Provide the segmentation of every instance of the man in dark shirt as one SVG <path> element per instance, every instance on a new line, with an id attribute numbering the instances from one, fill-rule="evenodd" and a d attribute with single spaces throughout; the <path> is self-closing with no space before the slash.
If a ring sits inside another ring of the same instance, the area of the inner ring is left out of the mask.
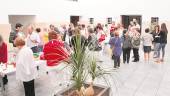
<path id="1" fill-rule="evenodd" d="M 74 50 L 75 51 L 79 49 L 83 52 L 84 52 L 87 45 L 87 41 L 84 36 L 80 35 L 80 31 L 77 27 L 74 31 L 74 35 L 71 39 L 71 46 Z"/>
<path id="2" fill-rule="evenodd" d="M 18 22 L 15 26 L 15 30 L 11 32 L 10 31 L 9 42 L 10 43 L 14 44 L 13 45 L 13 47 L 15 47 L 14 42 L 14 41 L 16 38 L 19 32 L 21 32 L 22 28 L 23 25 L 19 23 Z"/>

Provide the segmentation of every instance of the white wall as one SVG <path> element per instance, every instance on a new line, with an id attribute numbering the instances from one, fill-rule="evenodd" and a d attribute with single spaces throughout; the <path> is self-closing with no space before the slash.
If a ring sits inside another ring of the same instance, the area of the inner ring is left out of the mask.
<path id="1" fill-rule="evenodd" d="M 0 0 L 0 10 L 1 14 L 0 19 L 0 24 L 8 24 L 8 15 L 20 15 L 18 14 L 25 15 L 37 15 L 37 22 L 51 22 L 55 21 L 62 22 L 60 21 L 69 22 L 69 16 L 72 15 L 78 15 L 83 16 L 82 20 L 88 20 L 88 18 L 93 17 L 95 18 L 95 21 L 100 21 L 105 22 L 107 17 L 113 17 L 113 21 L 114 20 L 120 21 L 120 15 L 133 14 L 139 14 L 143 15 L 143 20 L 146 21 L 151 19 L 149 18 L 153 16 L 157 16 L 162 20 L 166 20 L 170 21 L 170 15 L 169 11 L 170 7 L 170 1 L 168 0 L 79 0 L 79 2 L 74 2 L 66 0 Z"/>
<path id="2" fill-rule="evenodd" d="M 8 19 L 8 15 L 36 15 L 36 22 L 69 22 L 70 16 L 71 15 L 78 15 L 82 16 L 82 21 L 84 21 L 89 22 L 88 18 L 95 18 L 94 21 L 99 22 L 106 22 L 106 18 L 108 17 L 112 17 L 114 21 L 120 21 L 120 15 L 130 15 L 134 14 L 134 15 L 138 14 L 143 16 L 143 27 L 141 28 L 147 28 L 150 21 L 150 17 L 155 17 L 155 16 L 159 17 L 160 21 L 167 22 L 167 24 L 170 31 L 170 11 L 169 13 L 170 5 L 170 0 L 79 0 L 79 2 L 73 2 L 66 0 L 0 0 L 0 34 L 4 35 L 6 38 L 6 42 L 8 42 L 8 36 L 10 31 L 10 27 Z M 170 33 L 169 36 L 167 37 L 170 37 Z"/>
<path id="3" fill-rule="evenodd" d="M 168 0 L 80 0 L 80 3 L 84 10 L 92 9 L 93 10 L 89 10 L 90 14 L 96 15 L 94 14 L 101 16 L 99 15 L 105 16 L 109 15 L 112 16 L 116 15 L 133 14 L 142 14 L 144 16 L 144 20 L 148 18 L 149 17 L 154 16 L 158 16 L 162 19 L 170 19 L 170 15 L 169 11 L 170 7 L 170 1 Z"/>
<path id="4" fill-rule="evenodd" d="M 60 21 L 64 20 L 68 21 L 70 15 L 76 15 L 81 14 L 81 11 L 79 9 L 79 4 L 74 2 L 63 0 L 4 0 L 0 0 L 0 10 L 1 14 L 0 19 L 0 24 L 8 24 L 8 15 L 37 15 L 37 22 L 50 22 L 55 20 L 58 21 L 58 20 Z"/>

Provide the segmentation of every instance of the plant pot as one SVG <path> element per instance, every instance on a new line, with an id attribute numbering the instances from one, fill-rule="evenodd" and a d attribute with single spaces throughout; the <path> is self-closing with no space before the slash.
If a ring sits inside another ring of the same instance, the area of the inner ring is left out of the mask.
<path id="1" fill-rule="evenodd" d="M 94 92 L 94 96 L 110 96 L 110 88 L 105 86 L 101 85 L 94 84 L 93 86 Z M 74 86 L 75 85 L 71 85 L 71 86 L 63 90 L 62 90 L 54 95 L 55 96 L 79 96 L 79 95 Z M 87 82 L 84 86 L 87 88 L 90 86 L 89 82 L 88 84 Z"/>
<path id="2" fill-rule="evenodd" d="M 92 81 L 87 89 L 86 87 L 85 96 L 94 96 L 94 92 L 93 83 Z"/>

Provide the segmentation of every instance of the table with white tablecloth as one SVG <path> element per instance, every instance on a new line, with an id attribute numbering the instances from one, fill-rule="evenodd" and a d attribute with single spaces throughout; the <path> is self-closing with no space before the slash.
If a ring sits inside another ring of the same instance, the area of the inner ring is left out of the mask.
<path id="1" fill-rule="evenodd" d="M 12 73 L 16 72 L 16 67 L 15 69 L 14 65 L 8 65 L 8 66 L 4 68 L 3 69 L 1 65 L 0 70 L 0 83 L 2 95 L 4 94 L 4 90 L 5 90 L 3 83 L 3 77 L 6 75 L 12 74 Z"/>
<path id="2" fill-rule="evenodd" d="M 38 68 L 37 73 L 38 71 L 38 77 L 36 78 L 41 78 L 42 75 L 47 75 L 48 72 L 53 71 L 59 71 L 65 67 L 65 64 L 62 64 L 62 63 L 56 66 L 49 66 L 51 67 L 47 66 L 47 61 L 45 60 L 35 60 L 35 68 L 39 67 Z M 12 74 L 16 72 L 16 67 L 15 69 L 14 65 L 8 65 L 7 67 L 3 69 L 4 68 L 0 68 L 0 84 L 1 88 L 2 96 L 4 96 L 4 95 L 5 89 L 4 91 L 5 87 L 3 84 L 3 77 L 6 75 Z"/>
<path id="3" fill-rule="evenodd" d="M 5 68 L 3 64 L 1 64 L 0 67 L 0 83 L 2 95 L 4 95 L 5 89 L 5 87 L 3 83 L 3 77 L 6 75 L 12 74 L 16 72 L 16 67 L 13 65 L 7 65 Z M 47 70 L 46 61 L 44 60 L 38 60 L 36 61 L 35 62 L 35 67 L 36 69 L 38 65 L 39 66 L 41 70 L 40 70 L 38 71 L 44 70 L 42 71 L 46 71 Z"/>

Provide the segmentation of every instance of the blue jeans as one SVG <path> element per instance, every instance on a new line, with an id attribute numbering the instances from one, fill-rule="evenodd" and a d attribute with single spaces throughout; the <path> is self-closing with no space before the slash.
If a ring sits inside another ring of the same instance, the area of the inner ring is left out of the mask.
<path id="1" fill-rule="evenodd" d="M 164 59 L 165 51 L 165 49 L 166 43 L 161 43 L 158 49 L 158 58 L 160 58 L 160 52 L 162 48 L 162 59 Z"/>
<path id="2" fill-rule="evenodd" d="M 158 53 L 160 45 L 160 43 L 155 43 L 154 48 L 154 57 L 158 57 Z"/>

